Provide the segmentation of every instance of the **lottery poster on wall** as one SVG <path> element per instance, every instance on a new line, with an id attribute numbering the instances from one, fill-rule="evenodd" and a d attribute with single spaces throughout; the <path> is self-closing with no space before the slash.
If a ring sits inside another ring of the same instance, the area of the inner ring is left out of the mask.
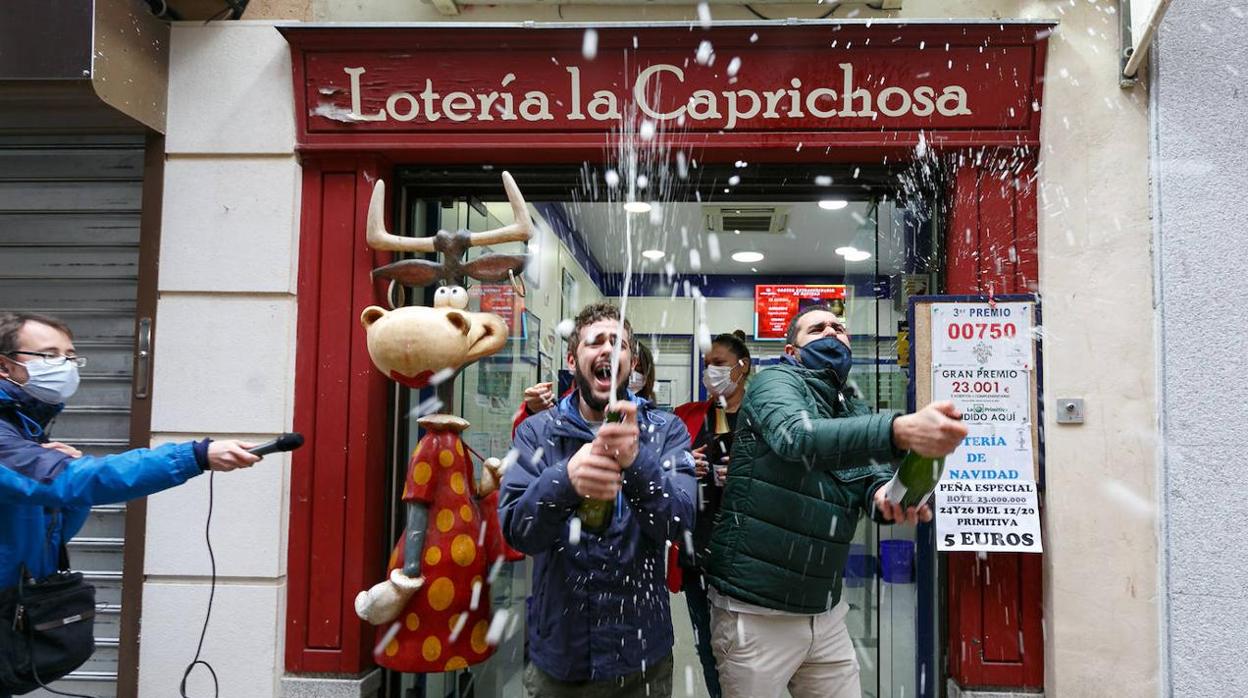
<path id="1" fill-rule="evenodd" d="M 930 375 L 928 398 L 933 401 L 952 401 L 962 413 L 969 434 L 954 452 L 946 456 L 944 472 L 933 499 L 936 517 L 938 551 L 1041 552 L 1038 491 L 1035 475 L 1037 401 L 1035 303 L 978 301 L 938 302 L 931 296 L 922 312 L 926 313 L 928 351 L 922 354 L 931 361 L 915 368 Z"/>
<path id="2" fill-rule="evenodd" d="M 1028 371 L 1032 368 L 1033 319 L 1033 304 L 1012 302 L 987 303 L 970 302 L 966 303 L 936 303 L 931 305 L 931 359 L 933 368 L 955 366 L 993 368 L 1013 368 Z"/>

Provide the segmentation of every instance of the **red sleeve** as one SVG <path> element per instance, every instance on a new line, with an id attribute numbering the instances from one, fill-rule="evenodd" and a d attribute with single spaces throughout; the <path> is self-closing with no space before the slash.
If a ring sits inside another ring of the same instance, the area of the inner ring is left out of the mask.
<path id="1" fill-rule="evenodd" d="M 675 415 L 683 421 L 689 434 L 691 442 L 695 442 L 705 423 L 706 417 L 712 403 L 709 401 L 692 402 L 681 405 L 674 410 Z"/>
<path id="2" fill-rule="evenodd" d="M 516 430 L 525 419 L 526 419 L 533 414 L 529 412 L 527 405 L 522 402 L 520 405 L 513 418 L 512 429 L 511 435 L 514 440 Z"/>

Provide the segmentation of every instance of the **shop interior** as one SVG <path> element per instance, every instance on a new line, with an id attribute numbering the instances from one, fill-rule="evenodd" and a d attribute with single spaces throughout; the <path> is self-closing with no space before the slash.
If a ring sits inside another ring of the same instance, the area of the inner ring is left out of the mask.
<path id="1" fill-rule="evenodd" d="M 783 351 L 783 314 L 816 299 L 845 310 L 855 363 L 849 381 L 862 398 L 879 409 L 908 409 L 906 306 L 909 296 L 939 292 L 942 278 L 937 187 L 914 185 L 911 172 L 848 165 L 778 166 L 737 162 L 714 167 L 662 157 L 643 165 L 632 159 L 607 157 L 604 165 L 509 167 L 526 200 L 537 231 L 530 243 L 508 243 L 491 251 L 529 254 L 529 264 L 520 282 L 470 286 L 470 309 L 492 311 L 507 320 L 512 337 L 504 351 L 465 369 L 454 381 L 453 411 L 473 423 L 464 440 L 477 453 L 502 457 L 509 450 L 513 418 L 525 388 L 541 380 L 567 386 L 565 323 L 586 304 L 603 298 L 619 305 L 656 362 L 654 401 L 666 409 L 707 397 L 700 378 L 704 354 L 715 334 L 743 330 L 757 371 L 777 362 Z M 913 527 L 878 527 L 863 519 L 845 573 L 844 592 L 850 604 L 849 627 L 858 651 L 864 697 L 918 695 L 920 682 L 942 680 L 926 668 L 940 666 L 930 645 L 939 604 L 921 603 L 919 597 L 938 598 L 932 559 Z M 401 235 L 432 235 L 437 229 L 482 231 L 511 223 L 512 214 L 500 184 L 501 167 L 400 167 L 394 174 L 393 230 Z M 528 561 L 505 565 L 492 589 L 494 607 L 510 611 L 509 626 L 495 656 L 483 665 L 448 674 L 392 676 L 386 681 L 391 696 L 523 696 L 524 611 L 529 582 Z M 688 615 L 680 594 L 672 596 L 672 619 L 676 632 L 674 695 L 706 696 Z M 394 483 L 402 480 L 407 459 L 419 436 L 415 421 L 433 394 L 399 388 L 395 398 Z M 393 303 L 423 303 L 432 289 L 390 289 Z"/>

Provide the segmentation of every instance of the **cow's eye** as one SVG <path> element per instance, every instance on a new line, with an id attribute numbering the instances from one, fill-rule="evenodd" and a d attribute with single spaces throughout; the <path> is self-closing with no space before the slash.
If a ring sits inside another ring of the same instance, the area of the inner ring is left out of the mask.
<path id="1" fill-rule="evenodd" d="M 440 287 L 436 289 L 434 296 L 433 304 L 434 308 L 452 307 L 452 289 L 449 287 Z"/>
<path id="2" fill-rule="evenodd" d="M 449 306 L 458 309 L 462 310 L 467 308 L 469 299 L 467 291 L 463 287 L 455 286 L 439 290 L 447 290 L 449 298 Z"/>

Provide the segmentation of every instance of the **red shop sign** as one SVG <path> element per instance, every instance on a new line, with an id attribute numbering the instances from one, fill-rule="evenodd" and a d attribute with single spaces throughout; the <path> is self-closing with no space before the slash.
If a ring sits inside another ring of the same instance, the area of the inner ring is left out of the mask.
<path id="1" fill-rule="evenodd" d="M 291 28 L 283 30 L 293 47 L 301 145 L 306 149 L 340 146 L 346 138 L 356 146 L 453 148 L 456 139 L 498 141 L 498 136 L 528 134 L 531 145 L 603 144 L 603 135 L 649 121 L 664 140 L 706 146 L 774 132 L 814 148 L 824 143 L 858 144 L 917 143 L 921 132 L 934 145 L 983 145 L 987 133 L 1000 145 L 1034 145 L 1038 140 L 1044 46 L 1052 26 L 1045 24 L 874 24 L 817 23 L 792 26 L 727 26 L 704 30 L 687 25 L 596 29 L 596 50 L 585 51 L 585 27 L 501 28 L 445 28 L 350 30 Z"/>

